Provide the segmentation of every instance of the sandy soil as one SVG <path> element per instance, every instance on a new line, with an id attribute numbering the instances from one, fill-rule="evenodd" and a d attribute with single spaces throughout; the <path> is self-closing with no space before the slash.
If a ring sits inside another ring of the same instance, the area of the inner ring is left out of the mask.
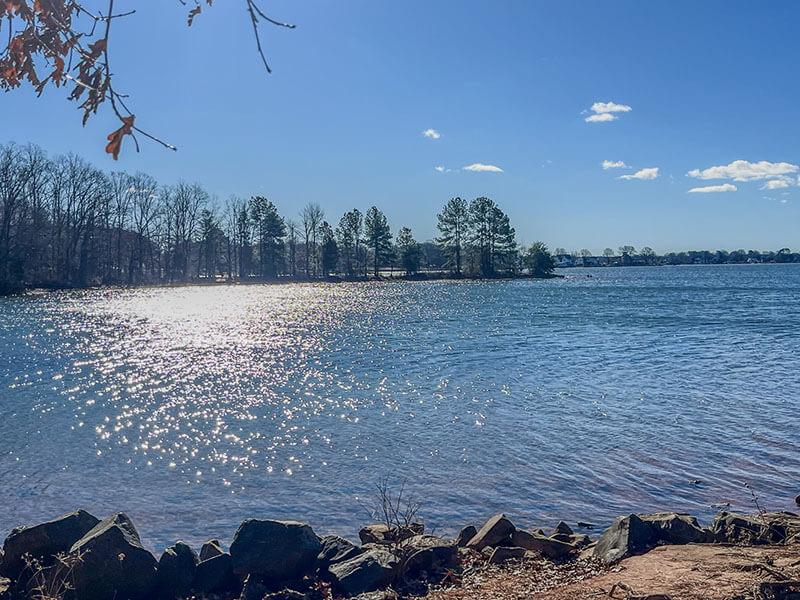
<path id="1" fill-rule="evenodd" d="M 468 565 L 461 583 L 427 594 L 429 600 L 483 600 L 501 599 L 562 600 L 595 600 L 611 597 L 619 599 L 643 597 L 660 594 L 668 595 L 672 600 L 722 600 L 751 598 L 755 583 L 791 578 L 800 580 L 800 546 L 758 547 L 742 547 L 698 544 L 682 546 L 661 546 L 644 555 L 626 559 L 609 569 L 591 561 L 581 560 L 559 566 L 540 560 L 525 560 L 500 567 L 484 567 L 478 564 Z M 609 592 L 619 583 L 625 584 L 616 588 L 612 597 Z"/>

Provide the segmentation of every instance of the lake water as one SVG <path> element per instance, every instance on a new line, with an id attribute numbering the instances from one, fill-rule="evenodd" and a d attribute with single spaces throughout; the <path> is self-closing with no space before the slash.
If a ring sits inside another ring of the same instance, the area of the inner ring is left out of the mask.
<path id="1" fill-rule="evenodd" d="M 550 527 L 559 519 L 607 524 L 619 513 L 681 509 L 709 521 L 720 503 L 754 511 L 747 480 L 767 509 L 791 509 L 800 487 L 800 265 L 746 266 L 577 269 L 562 271 L 566 278 L 547 281 L 453 282 L 244 286 L 60 292 L 0 299 L 0 535 L 20 524 L 32 524 L 82 506 L 99 516 L 120 510 L 130 513 L 148 547 L 159 550 L 179 538 L 197 544 L 212 536 L 229 543 L 238 523 L 246 517 L 287 518 L 310 522 L 317 532 L 353 536 L 368 519 L 378 481 L 385 476 L 423 503 L 421 515 L 443 534 L 503 511 L 521 525 Z"/>

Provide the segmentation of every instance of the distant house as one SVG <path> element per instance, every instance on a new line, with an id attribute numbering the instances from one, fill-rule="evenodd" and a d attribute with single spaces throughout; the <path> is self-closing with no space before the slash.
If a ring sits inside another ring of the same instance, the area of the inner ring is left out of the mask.
<path id="1" fill-rule="evenodd" d="M 567 254 L 557 254 L 554 257 L 555 268 L 561 268 L 574 267 L 576 266 L 576 262 L 575 258 L 571 255 Z"/>
<path id="2" fill-rule="evenodd" d="M 607 266 L 609 263 L 609 259 L 605 257 L 601 256 L 585 256 L 581 258 L 581 262 L 582 266 L 587 267 L 596 267 Z"/>

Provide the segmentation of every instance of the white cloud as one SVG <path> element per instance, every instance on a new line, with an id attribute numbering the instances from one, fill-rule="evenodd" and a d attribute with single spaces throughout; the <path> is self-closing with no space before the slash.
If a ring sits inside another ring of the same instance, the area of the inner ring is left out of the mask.
<path id="1" fill-rule="evenodd" d="M 695 169 L 688 172 L 687 176 L 703 179 L 730 179 L 742 182 L 777 178 L 799 172 L 800 166 L 785 162 L 775 163 L 764 161 L 753 163 L 743 160 L 736 160 L 728 165 L 711 167 L 703 170 Z"/>
<path id="2" fill-rule="evenodd" d="M 618 119 L 618 117 L 610 113 L 602 113 L 600 114 L 593 114 L 585 118 L 585 122 L 606 122 L 613 121 Z"/>
<path id="3" fill-rule="evenodd" d="M 503 172 L 503 169 L 494 165 L 491 165 L 479 163 L 475 163 L 462 168 L 465 170 L 477 172 Z"/>
<path id="4" fill-rule="evenodd" d="M 630 112 L 632 109 L 630 106 L 618 104 L 611 102 L 606 103 L 600 102 L 596 102 L 592 105 L 591 110 L 596 113 Z"/>
<path id="5" fill-rule="evenodd" d="M 631 168 L 622 161 L 616 161 L 604 160 L 601 167 L 605 170 L 616 168 Z"/>
<path id="6" fill-rule="evenodd" d="M 772 190 L 788 188 L 790 185 L 790 180 L 787 178 L 777 179 L 768 181 L 762 186 L 761 190 Z"/>
<path id="7" fill-rule="evenodd" d="M 589 109 L 595 114 L 593 114 L 585 118 L 585 122 L 608 122 L 616 120 L 618 117 L 613 113 L 629 112 L 633 109 L 627 105 L 618 104 L 613 102 L 595 102 Z"/>
<path id="8" fill-rule="evenodd" d="M 726 183 L 726 184 L 693 188 L 688 191 L 688 193 L 709 193 L 720 192 L 737 191 L 737 187 L 734 185 Z"/>
<path id="9" fill-rule="evenodd" d="M 619 179 L 630 180 L 634 179 L 643 180 L 649 180 L 656 179 L 659 175 L 659 170 L 658 166 L 653 168 L 644 168 L 633 174 L 620 176 Z"/>
<path id="10" fill-rule="evenodd" d="M 443 166 L 437 166 L 436 165 L 435 170 L 439 172 L 443 172 L 445 171 L 445 167 Z"/>
<path id="11" fill-rule="evenodd" d="M 442 135 L 437 131 L 434 129 L 430 128 L 422 132 L 422 135 L 427 138 L 435 139 L 439 139 Z"/>

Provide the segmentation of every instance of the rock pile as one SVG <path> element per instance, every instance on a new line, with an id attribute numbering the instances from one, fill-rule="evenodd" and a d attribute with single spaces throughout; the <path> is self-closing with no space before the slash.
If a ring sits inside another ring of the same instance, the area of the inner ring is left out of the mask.
<path id="1" fill-rule="evenodd" d="M 577 556 L 594 556 L 607 565 L 663 544 L 726 543 L 753 545 L 800 543 L 800 516 L 793 513 L 768 513 L 745 515 L 721 511 L 709 528 L 702 528 L 694 517 L 679 513 L 635 514 L 619 517 L 597 542 L 575 531 L 566 523 L 560 521 L 548 536 L 544 531 L 519 529 L 503 514 L 494 515 L 482 527 L 466 526 L 454 540 L 428 535 L 419 523 L 396 529 L 380 525 L 365 526 L 359 533 L 361 546 L 337 536 L 319 537 L 309 525 L 300 522 L 248 519 L 239 526 L 227 553 L 216 538 L 204 543 L 199 552 L 180 541 L 167 548 L 158 560 L 142 546 L 137 530 L 126 514 L 118 513 L 101 520 L 81 509 L 40 525 L 17 528 L 6 538 L 0 558 L 1 600 L 41 597 L 38 587 L 51 573 L 63 578 L 61 596 L 67 600 L 166 600 L 214 595 L 220 598 L 247 600 L 310 600 L 367 594 L 406 581 L 437 581 L 451 577 L 467 557 L 495 564 L 531 557 L 563 563 Z"/>

